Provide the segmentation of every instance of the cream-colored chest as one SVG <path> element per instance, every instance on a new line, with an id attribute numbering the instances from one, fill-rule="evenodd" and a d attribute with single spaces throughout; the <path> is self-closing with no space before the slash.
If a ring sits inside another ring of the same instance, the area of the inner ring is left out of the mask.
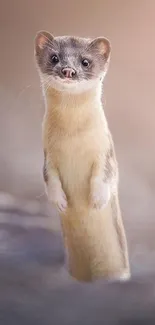
<path id="1" fill-rule="evenodd" d="M 56 167 L 58 169 L 63 186 L 66 192 L 71 197 L 73 193 L 81 197 L 86 195 L 88 188 L 93 163 L 98 159 L 98 156 L 102 156 L 103 162 L 104 164 L 104 157 L 106 153 L 108 144 L 107 137 L 103 129 L 100 130 L 96 128 L 92 128 L 92 129 L 80 132 L 76 134 L 72 135 L 64 135 L 51 133 L 47 145 L 48 154 L 53 163 Z"/>

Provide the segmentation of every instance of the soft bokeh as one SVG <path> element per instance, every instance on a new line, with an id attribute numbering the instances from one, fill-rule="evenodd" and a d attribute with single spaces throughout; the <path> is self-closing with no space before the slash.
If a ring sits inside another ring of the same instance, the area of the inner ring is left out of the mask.
<path id="1" fill-rule="evenodd" d="M 41 201 L 45 200 L 42 173 L 43 159 L 41 137 L 41 126 L 44 109 L 44 105 L 38 76 L 35 66 L 33 55 L 33 41 L 37 30 L 45 29 L 56 35 L 72 34 L 82 36 L 104 36 L 110 39 L 112 46 L 112 53 L 110 69 L 106 78 L 104 96 L 105 110 L 114 139 L 120 172 L 120 195 L 122 211 L 125 222 L 133 272 L 143 272 L 155 269 L 155 202 L 154 198 L 155 192 L 155 149 L 154 145 L 155 133 L 155 93 L 154 89 L 155 81 L 155 2 L 151 0 L 119 0 L 89 1 L 59 0 L 55 2 L 50 0 L 29 0 L 25 1 L 17 0 L 12 1 L 6 0 L 1 0 L 0 21 L 0 145 L 0 190 L 14 195 L 18 198 Z"/>

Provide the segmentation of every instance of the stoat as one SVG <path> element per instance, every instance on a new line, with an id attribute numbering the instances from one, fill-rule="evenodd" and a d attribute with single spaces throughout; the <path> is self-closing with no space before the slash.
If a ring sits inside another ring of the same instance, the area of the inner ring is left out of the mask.
<path id="1" fill-rule="evenodd" d="M 111 48 L 110 43 L 106 38 L 101 37 L 90 39 L 69 36 L 55 37 L 45 31 L 39 31 L 35 39 L 35 57 L 39 73 L 45 100 L 45 113 L 43 123 L 43 134 L 44 164 L 43 171 L 46 191 L 49 199 L 57 208 L 60 214 L 64 241 L 68 258 L 68 266 L 70 274 L 79 281 L 92 281 L 101 277 L 109 279 L 126 279 L 130 277 L 130 272 L 127 243 L 125 232 L 120 210 L 118 194 L 118 167 L 112 137 L 110 133 L 101 100 L 102 86 L 109 64 Z"/>

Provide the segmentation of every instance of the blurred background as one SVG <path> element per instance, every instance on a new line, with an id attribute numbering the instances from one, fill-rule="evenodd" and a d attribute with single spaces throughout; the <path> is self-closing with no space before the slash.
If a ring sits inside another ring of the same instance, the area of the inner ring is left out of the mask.
<path id="1" fill-rule="evenodd" d="M 70 0 L 59 0 L 55 1 L 49 0 L 22 0 L 1 0 L 0 9 L 0 112 L 0 206 L 7 208 L 13 204 L 21 208 L 30 209 L 34 213 L 47 214 L 48 218 L 29 219 L 28 223 L 40 222 L 43 228 L 46 224 L 52 227 L 59 228 L 59 221 L 55 212 L 48 205 L 44 190 L 42 175 L 43 156 L 41 138 L 41 125 L 44 112 L 44 106 L 38 74 L 36 70 L 33 54 L 33 41 L 38 30 L 45 29 L 57 36 L 68 34 L 90 37 L 104 36 L 110 39 L 112 46 L 112 52 L 111 63 L 105 84 L 104 95 L 105 111 L 114 139 L 120 172 L 120 194 L 121 206 L 127 234 L 131 262 L 133 273 L 140 273 L 155 270 L 155 264 L 155 149 L 154 145 L 155 133 L 155 93 L 154 89 L 155 79 L 155 0 L 98 0 L 91 2 L 87 0 L 80 1 Z M 4 222 L 4 218 L 1 213 L 0 222 Z M 23 219 L 16 220 L 21 224 Z M 10 224 L 13 219 L 7 219 Z"/>

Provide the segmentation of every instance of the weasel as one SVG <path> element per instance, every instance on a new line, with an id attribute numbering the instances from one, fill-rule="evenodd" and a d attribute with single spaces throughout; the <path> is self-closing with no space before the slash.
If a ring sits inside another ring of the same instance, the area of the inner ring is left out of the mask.
<path id="1" fill-rule="evenodd" d="M 114 145 L 104 112 L 101 99 L 103 81 L 108 69 L 111 51 L 111 45 L 107 38 L 101 37 L 93 39 L 68 36 L 55 37 L 45 31 L 39 31 L 35 39 L 35 57 L 45 100 L 45 113 L 43 121 L 43 133 L 44 165 L 43 170 L 46 192 L 50 201 L 56 206 L 60 214 L 64 241 L 68 258 L 68 268 L 71 275 L 79 281 L 93 281 L 101 277 L 109 279 L 126 279 L 130 277 L 130 271 L 126 236 L 120 210 L 118 194 L 118 166 L 115 153 Z"/>

